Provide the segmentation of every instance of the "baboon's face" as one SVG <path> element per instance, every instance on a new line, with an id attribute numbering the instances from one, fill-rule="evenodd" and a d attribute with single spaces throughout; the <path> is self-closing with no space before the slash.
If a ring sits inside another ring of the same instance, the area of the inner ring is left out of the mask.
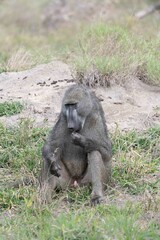
<path id="1" fill-rule="evenodd" d="M 80 131 L 83 127 L 85 120 L 85 118 L 79 115 L 77 107 L 79 105 L 76 103 L 74 104 L 65 104 L 64 109 L 65 107 L 64 111 L 63 111 L 66 118 L 67 124 L 67 128 L 71 130 L 72 132 L 75 131 Z"/>
<path id="2" fill-rule="evenodd" d="M 65 117 L 67 125 L 67 128 L 71 130 L 73 133 L 73 131 L 77 132 L 81 130 L 83 127 L 85 123 L 87 117 L 90 113 L 92 110 L 92 103 L 89 91 L 81 87 L 75 86 L 67 90 L 63 99 L 62 106 L 62 110 L 63 114 Z"/>

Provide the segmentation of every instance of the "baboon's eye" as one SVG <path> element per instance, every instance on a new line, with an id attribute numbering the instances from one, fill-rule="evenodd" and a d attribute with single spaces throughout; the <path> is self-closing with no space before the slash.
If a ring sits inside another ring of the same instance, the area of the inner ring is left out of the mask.
<path id="1" fill-rule="evenodd" d="M 68 118 L 68 116 L 72 116 L 77 107 L 77 104 L 65 104 L 65 114 Z"/>
<path id="2" fill-rule="evenodd" d="M 70 104 L 65 104 L 65 107 L 68 108 L 76 109 L 77 107 L 77 103 L 72 104 L 68 103 Z"/>

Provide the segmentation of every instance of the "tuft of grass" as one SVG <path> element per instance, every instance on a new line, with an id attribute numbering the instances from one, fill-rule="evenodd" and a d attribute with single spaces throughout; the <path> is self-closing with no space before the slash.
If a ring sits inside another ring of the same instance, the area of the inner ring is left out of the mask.
<path id="1" fill-rule="evenodd" d="M 149 174 L 154 175 L 158 172 L 158 168 L 160 161 L 160 155 L 154 153 L 157 149 L 160 142 L 160 128 L 151 128 L 144 133 L 138 133 L 134 131 L 129 132 L 124 134 L 120 133 L 120 132 L 113 134 L 113 140 L 114 144 L 113 147 L 113 151 L 115 155 L 115 159 L 113 174 L 114 179 L 123 187 L 128 191 L 133 194 L 143 193 L 147 188 L 152 192 L 157 192 L 160 183 L 159 179 L 152 182 L 146 179 Z"/>
<path id="2" fill-rule="evenodd" d="M 44 129 L 36 128 L 35 129 L 32 121 L 26 119 L 26 120 L 20 122 L 19 127 L 15 127 L 7 128 L 1 124 L 0 125 L 0 137 L 1 147 L 0 152 L 1 150 L 0 159 L 0 167 L 5 167 L 9 166 L 13 169 L 19 169 L 19 170 L 24 167 L 25 168 L 29 170 L 27 171 L 32 171 L 36 174 L 38 170 L 37 169 L 38 163 L 40 162 L 41 156 L 41 148 L 44 141 L 43 138 L 45 136 L 46 130 Z"/>
<path id="3" fill-rule="evenodd" d="M 14 115 L 19 113 L 24 109 L 24 105 L 22 103 L 15 101 L 17 102 L 6 102 L 0 103 L 0 117 L 3 116 L 9 116 Z"/>
<path id="4" fill-rule="evenodd" d="M 13 52 L 11 56 L 9 58 L 6 63 L 3 67 L 4 68 L 6 72 L 11 71 L 18 71 L 22 70 L 29 69 L 34 65 L 34 63 L 32 59 L 32 56 L 30 52 L 25 50 L 24 48 L 19 48 L 17 51 Z"/>
<path id="5" fill-rule="evenodd" d="M 158 84 L 160 77 L 160 67 L 158 64 L 160 57 L 158 50 L 159 46 L 159 41 L 154 39 L 147 40 L 147 38 L 139 37 L 135 34 L 130 31 L 128 27 L 118 24 L 114 23 L 110 24 L 106 24 L 105 22 L 97 22 L 83 29 L 71 56 L 72 57 L 71 62 L 74 65 L 77 72 L 81 74 L 83 79 L 86 74 L 94 69 L 104 75 L 109 76 L 111 81 L 117 79 L 117 83 L 120 83 L 121 79 L 127 76 L 133 75 L 137 77 L 143 81 L 150 83 Z M 89 85 L 90 78 L 87 74 L 86 80 L 86 84 Z M 95 75 L 95 87 L 97 84 L 97 78 Z M 105 86 L 103 80 L 99 85 Z"/>

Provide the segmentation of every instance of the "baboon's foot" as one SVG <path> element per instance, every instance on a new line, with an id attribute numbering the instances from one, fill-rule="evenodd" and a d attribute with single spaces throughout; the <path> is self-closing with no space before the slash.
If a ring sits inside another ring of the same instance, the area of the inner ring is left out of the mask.
<path id="1" fill-rule="evenodd" d="M 91 202 L 91 206 L 95 206 L 99 204 L 104 203 L 104 197 L 95 195 L 93 197 L 92 195 Z"/>

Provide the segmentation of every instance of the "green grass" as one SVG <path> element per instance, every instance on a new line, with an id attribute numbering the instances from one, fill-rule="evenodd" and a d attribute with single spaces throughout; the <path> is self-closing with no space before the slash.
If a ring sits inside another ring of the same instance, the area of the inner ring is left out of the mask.
<path id="1" fill-rule="evenodd" d="M 30 68 L 41 63 L 46 63 L 56 59 L 62 60 L 70 64 L 82 77 L 86 76 L 85 83 L 90 84 L 89 73 L 93 71 L 92 77 L 94 79 L 91 85 L 105 85 L 105 81 L 101 81 L 97 82 L 97 77 L 95 71 L 102 79 L 102 75 L 111 81 L 115 80 L 120 83 L 125 79 L 127 80 L 132 76 L 137 77 L 143 81 L 153 84 L 160 84 L 160 67 L 159 63 L 160 57 L 159 49 L 160 41 L 158 35 L 158 21 L 153 17 L 144 19 L 143 21 L 137 21 L 127 13 L 128 5 L 123 7 L 125 12 L 124 16 L 117 20 L 113 20 L 108 22 L 97 19 L 92 24 L 82 22 L 78 24 L 76 22 L 60 28 L 48 31 L 44 27 L 40 18 L 43 11 L 48 2 L 47 0 L 35 1 L 34 5 L 25 1 L 19 1 L 13 4 L 3 2 L 1 7 L 0 20 L 0 32 L 1 36 L 0 43 L 0 72 L 9 71 L 18 71 Z"/>
<path id="2" fill-rule="evenodd" d="M 135 194 L 141 193 L 148 189 L 152 192 L 156 192 L 160 185 L 160 181 L 159 179 L 153 182 L 148 181 L 147 175 L 154 175 L 154 173 L 159 171 L 158 167 L 160 163 L 160 156 L 159 152 L 155 155 L 155 151 L 158 151 L 158 145 L 160 142 L 160 128 L 151 128 L 145 132 L 141 133 L 136 133 L 138 132 L 133 131 L 123 134 L 119 132 L 115 133 L 113 137 L 113 143 L 114 141 L 113 150 L 116 160 L 113 175 L 116 181 L 123 187 L 127 189 L 130 193 Z"/>
<path id="3" fill-rule="evenodd" d="M 0 160 L 1 164 L 0 169 L 0 183 L 1 187 L 0 194 L 0 207 L 1 211 L 0 224 L 0 239 L 85 239 L 141 239 L 159 239 L 160 227 L 156 218 L 160 202 L 158 195 L 158 181 L 156 182 L 154 178 L 157 174 L 160 158 L 153 154 L 157 145 L 160 140 L 160 128 L 151 128 L 144 132 L 140 133 L 133 131 L 123 134 L 118 130 L 112 134 L 113 150 L 113 182 L 106 193 L 106 204 L 91 208 L 89 203 L 91 190 L 89 187 L 74 189 L 69 189 L 63 192 L 56 193 L 51 205 L 45 206 L 39 205 L 37 189 L 37 178 L 39 174 L 41 159 L 41 149 L 45 137 L 49 130 L 42 128 L 34 128 L 34 122 L 27 120 L 23 120 L 18 127 L 7 128 L 1 124 L 0 127 Z M 31 180 L 32 184 L 27 185 L 21 185 L 18 189 L 10 186 L 18 180 L 22 180 L 27 177 Z M 153 220 L 145 215 L 152 212 Z M 146 191 L 152 196 L 151 200 L 146 194 Z M 12 217 L 4 217 L 11 213 Z"/>
<path id="4" fill-rule="evenodd" d="M 99 206 L 93 209 L 87 208 L 81 208 L 77 210 L 69 210 L 66 214 L 65 212 L 61 213 L 56 217 L 54 216 L 55 214 L 54 209 L 51 210 L 47 208 L 40 210 L 28 208 L 29 209 L 23 209 L 19 216 L 15 216 L 13 221 L 7 222 L 3 226 L 2 239 L 6 239 L 12 234 L 13 239 L 39 239 L 43 240 L 48 239 L 67 239 L 65 240 L 74 239 L 84 239 L 88 240 L 95 239 L 116 239 L 121 240 L 125 239 L 127 240 L 134 239 L 138 240 L 147 239 L 158 239 L 158 225 L 150 225 L 147 230 L 141 229 L 138 224 L 135 223 L 140 215 L 140 211 L 136 213 L 128 207 L 120 210 L 112 206 Z"/>
<path id="5" fill-rule="evenodd" d="M 1 147 L 0 152 L 1 150 L 0 159 L 0 167 L 4 167 L 9 166 L 13 169 L 17 169 L 18 170 L 21 168 L 25 167 L 30 171 L 34 171 L 35 174 L 36 170 L 35 166 L 39 163 L 41 155 L 41 148 L 44 141 L 43 138 L 45 135 L 45 130 L 43 129 L 33 128 L 33 123 L 29 120 L 25 120 L 20 123 L 18 128 L 16 127 L 7 128 L 1 124 L 0 125 L 0 137 Z"/>
<path id="6" fill-rule="evenodd" d="M 135 76 L 148 83 L 159 84 L 160 74 L 160 68 L 159 64 L 160 55 L 158 50 L 160 42 L 155 37 L 148 39 L 142 35 L 138 36 L 131 31 L 128 26 L 116 23 L 108 24 L 104 22 L 98 22 L 86 27 L 82 26 L 80 35 L 76 29 L 75 30 L 75 36 L 71 35 L 70 32 L 74 31 L 73 27 L 66 30 L 61 29 L 57 32 L 53 32 L 46 35 L 41 34 L 32 36 L 32 34 L 23 32 L 18 35 L 9 38 L 10 44 L 14 46 L 11 51 L 7 51 L 3 47 L 0 63 L 1 61 L 1 71 L 20 71 L 34 66 L 41 63 L 46 63 L 55 59 L 58 58 L 67 62 L 79 73 L 82 73 L 83 76 L 93 70 L 97 70 L 99 74 L 107 75 L 110 79 L 116 78 L 120 82 L 125 77 Z M 5 38 L 7 33 L 3 33 Z"/>
<path id="7" fill-rule="evenodd" d="M 17 181 L 23 181 L 27 178 L 32 182 L 36 183 L 36 178 L 38 178 L 40 168 L 41 156 L 41 149 L 44 142 L 43 138 L 45 137 L 46 129 L 33 128 L 33 122 L 29 120 L 21 121 L 18 127 L 6 128 L 4 125 L 0 124 L 0 173 L 1 177 L 0 180 L 0 184 L 2 188 L 0 195 L 0 208 L 9 208 L 18 204 L 20 204 L 30 197 L 30 194 L 33 193 L 33 189 L 35 192 L 35 188 L 29 187 L 31 186 L 13 190 L 9 187 Z M 5 190 L 8 185 L 8 191 Z"/>
<path id="8" fill-rule="evenodd" d="M 160 55 L 158 51 L 158 47 L 160 42 L 154 38 L 149 40 L 143 36 L 138 36 L 129 30 L 128 26 L 121 24 L 114 23 L 110 24 L 106 24 L 105 22 L 97 22 L 90 26 L 86 27 L 81 33 L 79 37 L 79 42 L 76 46 L 73 51 L 73 61 L 78 72 L 83 73 L 81 74 L 87 73 L 93 69 L 97 70 L 105 75 L 110 76 L 110 79 L 114 78 L 119 78 L 119 82 L 123 78 L 130 75 L 136 76 L 140 79 L 148 83 L 159 83 L 160 75 L 160 68 L 158 62 L 160 58 Z"/>
<path id="9" fill-rule="evenodd" d="M 4 103 L 0 103 L 0 117 L 3 116 L 9 116 L 14 115 L 19 113 L 24 109 L 24 105 L 19 102 L 2 102 Z"/>

